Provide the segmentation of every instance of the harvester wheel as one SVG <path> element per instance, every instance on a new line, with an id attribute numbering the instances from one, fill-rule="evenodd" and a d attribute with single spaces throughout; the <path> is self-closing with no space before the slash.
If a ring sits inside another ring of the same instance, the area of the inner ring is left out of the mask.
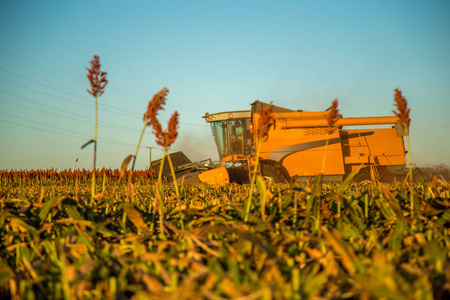
<path id="1" fill-rule="evenodd" d="M 283 166 L 276 162 L 271 160 L 261 160 L 260 163 L 261 172 L 262 176 L 266 177 L 270 177 L 273 181 L 275 183 L 281 183 L 290 182 L 291 178 L 289 174 L 285 168 Z"/>
<path id="2" fill-rule="evenodd" d="M 230 181 L 231 183 L 235 183 L 242 184 L 249 183 L 249 176 L 248 169 L 243 167 L 230 167 L 232 168 L 227 168 L 227 170 L 229 174 Z"/>

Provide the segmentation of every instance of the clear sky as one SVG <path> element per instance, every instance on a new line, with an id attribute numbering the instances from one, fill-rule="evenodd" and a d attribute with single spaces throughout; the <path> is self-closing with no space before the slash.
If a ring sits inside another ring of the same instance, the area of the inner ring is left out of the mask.
<path id="1" fill-rule="evenodd" d="M 50 1 L 2 0 L 0 4 L 0 169 L 45 169 L 92 168 L 93 145 L 81 150 L 81 146 L 94 136 L 94 98 L 85 91 L 89 86 L 85 69 L 94 55 L 99 55 L 109 82 L 104 93 L 99 99 L 99 118 L 97 167 L 118 168 L 126 156 L 134 153 L 142 127 L 142 116 L 151 97 L 164 86 L 170 90 L 164 112 L 160 116 L 164 127 L 175 109 L 180 113 L 180 135 L 170 152 L 182 150 L 193 160 L 219 157 L 210 130 L 202 117 L 207 112 L 250 109 L 249 104 L 255 100 L 270 102 L 283 107 L 313 111 L 326 109 L 336 97 L 339 101 L 339 108 L 344 117 L 392 116 L 394 88 L 400 88 L 407 99 L 411 112 L 411 150 L 413 163 L 420 165 L 450 164 L 450 0 L 415 1 L 326 1 L 322 0 L 272 1 L 187 1 L 108 1 L 104 0 Z M 162 150 L 156 144 L 149 127 L 145 134 L 136 164 L 137 170 L 148 167 L 149 151 L 146 147 L 153 147 L 152 158 L 161 158 Z"/>

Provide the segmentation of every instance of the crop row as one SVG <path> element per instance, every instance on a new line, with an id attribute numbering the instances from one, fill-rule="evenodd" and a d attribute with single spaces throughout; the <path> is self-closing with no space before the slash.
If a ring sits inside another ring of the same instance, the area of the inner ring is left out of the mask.
<path id="1" fill-rule="evenodd" d="M 267 186 L 259 180 L 254 188 L 249 219 L 244 223 L 246 201 L 250 185 L 204 186 L 181 186 L 178 197 L 172 184 L 163 185 L 164 206 L 158 211 L 156 185 L 151 181 L 134 176 L 132 184 L 105 176 L 92 199 L 89 178 L 75 177 L 47 180 L 28 177 L 2 178 L 0 198 L 0 296 L 16 299 L 148 299 L 202 299 L 357 299 L 450 299 L 450 237 L 449 184 L 444 180 L 410 183 L 348 182 L 318 185 L 313 183 Z M 414 205 L 411 211 L 411 192 Z"/>

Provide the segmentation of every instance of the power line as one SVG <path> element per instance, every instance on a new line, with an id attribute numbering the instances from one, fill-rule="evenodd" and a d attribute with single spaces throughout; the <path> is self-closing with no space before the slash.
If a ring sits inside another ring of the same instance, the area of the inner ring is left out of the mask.
<path id="1" fill-rule="evenodd" d="M 73 156 L 69 156 L 71 157 L 54 157 L 50 158 L 32 159 L 10 159 L 4 160 L 6 159 L 0 159 L 0 162 L 25 162 L 44 161 L 63 160 L 71 160 L 75 157 Z M 125 153 L 127 153 L 127 150 L 121 150 L 123 151 L 105 152 L 104 152 L 99 153 L 103 156 L 114 154 Z M 76 155 L 76 159 L 83 158 L 89 158 L 93 155 L 87 154 L 81 155 Z"/>
<path id="2" fill-rule="evenodd" d="M 10 101 L 5 100 L 0 98 L 0 101 L 5 102 L 22 107 L 35 111 L 39 111 L 53 116 L 57 116 L 65 119 L 69 119 L 74 120 L 80 122 L 86 123 L 86 121 L 83 121 L 78 119 L 57 114 L 48 112 L 48 111 L 38 109 L 15 103 Z M 140 133 L 140 131 L 135 129 L 131 128 L 116 126 L 115 124 L 107 122 L 99 122 L 99 125 L 103 128 L 108 128 L 118 130 L 125 130 L 136 133 Z M 53 129 L 57 129 L 64 130 L 41 122 L 28 119 L 9 113 L 4 112 L 0 112 L 1 113 L 8 115 L 15 118 L 22 119 L 27 121 L 32 122 L 45 126 L 50 127 Z M 178 137 L 181 139 L 197 139 L 197 137 Z M 80 115 L 78 116 L 88 119 L 89 124 L 94 124 L 94 122 L 88 118 Z M 112 124 L 112 126 L 102 125 L 103 124 L 101 123 Z M 80 135 L 87 136 L 83 134 L 82 134 Z M 66 131 L 70 132 L 70 130 Z M 75 134 L 79 134 L 81 133 L 77 133 Z"/>
<path id="3" fill-rule="evenodd" d="M 73 80 L 77 81 L 81 83 L 84 83 L 85 81 L 80 79 L 80 78 L 71 74 L 55 69 L 54 69 L 42 64 L 26 59 L 15 54 L 13 54 L 0 50 L 0 53 L 7 56 L 11 57 L 15 59 L 21 63 L 26 65 L 38 68 L 47 72 L 53 73 L 58 75 L 58 76 L 62 75 Z M 24 63 L 24 61 L 26 62 L 28 63 Z M 34 65 L 36 66 L 31 66 Z"/>
<path id="4" fill-rule="evenodd" d="M 35 121 L 25 118 L 12 114 L 4 112 L 0 112 L 0 113 L 14 117 L 14 118 L 23 120 L 37 124 L 47 127 L 49 127 L 52 129 L 59 129 L 59 130 L 84 136 L 86 135 L 78 132 L 77 132 L 65 129 L 57 128 L 55 127 L 41 122 Z"/>
<path id="5" fill-rule="evenodd" d="M 78 132 L 65 129 L 61 129 L 41 122 L 35 121 L 15 115 L 0 111 L 0 113 L 11 116 L 15 118 L 30 122 L 53 129 L 58 129 L 72 134 L 68 134 L 44 129 L 41 129 L 23 124 L 5 120 L 1 119 L 0 120 L 1 121 L 19 126 L 30 128 L 41 131 L 49 132 L 50 133 L 62 135 L 81 139 L 91 138 L 91 136 L 81 133 Z M 107 143 L 112 144 L 120 145 L 135 146 L 134 144 L 114 141 L 109 139 L 99 138 L 98 141 Z M 160 147 L 154 147 L 154 148 L 162 150 L 164 148 Z M 80 135 L 78 136 L 74 136 L 73 134 Z M 140 149 L 144 147 L 140 146 Z"/>
<path id="6" fill-rule="evenodd" d="M 18 56 L 14 54 L 8 53 L 4 51 L 0 50 L 0 53 L 3 52 L 2 54 L 11 57 L 15 59 L 21 63 L 30 66 L 35 67 L 44 71 L 56 74 L 65 76 L 65 77 L 75 81 L 77 81 L 84 84 L 86 83 L 86 79 L 83 80 L 79 78 L 79 77 L 69 73 L 58 70 L 24 58 Z M 136 96 L 144 98 L 148 98 L 148 96 L 145 96 L 134 92 L 126 91 L 119 89 L 116 88 L 112 88 L 112 90 L 120 93 L 128 95 L 133 94 Z M 24 61 L 28 63 L 26 63 L 22 62 Z M 37 66 L 32 66 L 33 64 Z"/>
<path id="7" fill-rule="evenodd" d="M 17 77 L 34 83 L 45 87 L 59 92 L 80 99 L 84 101 L 91 102 L 89 99 L 76 95 L 48 85 L 39 82 L 25 77 L 13 72 L 0 68 L 0 70 L 6 73 L 13 75 Z M 130 114 L 134 116 L 138 116 L 140 115 L 134 112 L 128 111 L 122 108 L 116 107 L 110 105 L 106 105 L 110 108 L 118 110 L 120 112 L 113 112 L 116 113 L 125 113 L 123 112 Z"/>
<path id="8" fill-rule="evenodd" d="M 33 89 L 26 86 L 22 85 L 12 82 L 5 80 L 0 78 L 0 81 L 2 81 L 9 84 L 14 85 L 18 87 L 32 91 L 40 94 L 56 98 L 63 101 L 68 102 L 72 104 L 75 103 L 71 100 L 68 100 L 68 99 L 57 96 L 44 92 Z M 94 106 L 91 102 L 91 104 L 85 104 L 77 103 L 80 105 L 85 106 L 90 108 L 94 108 Z"/>
<path id="9" fill-rule="evenodd" d="M 0 68 L 1 71 L 5 72 L 20 78 L 34 83 L 56 91 L 69 95 L 88 102 L 92 103 L 91 100 L 79 96 L 50 86 L 31 79 L 25 77 L 11 71 Z M 104 104 L 106 103 L 100 103 L 100 106 L 105 106 L 102 110 L 109 112 L 123 115 L 125 113 L 132 117 L 141 116 L 140 114 L 121 108 Z M 64 101 L 69 102 L 73 104 L 74 102 L 67 99 L 56 96 L 43 92 L 39 91 L 14 83 L 7 81 L 3 79 L 0 79 L 2 81 L 23 88 L 39 93 L 60 99 Z M 205 126 L 203 125 L 188 123 L 184 123 L 180 122 L 180 124 L 192 126 Z M 94 106 L 88 105 L 84 105 L 92 108 Z M 113 111 L 109 109 L 114 109 L 119 111 Z M 14 96 L 21 97 L 16 95 L 10 94 Z M 9 93 L 4 91 L 2 92 Z M 163 120 L 166 121 L 168 120 Z"/>
<path id="10" fill-rule="evenodd" d="M 42 132 L 46 132 L 59 135 L 80 139 L 85 139 L 90 137 L 81 133 L 71 132 L 80 136 L 48 130 L 27 125 L 6 120 L 0 119 L 0 123 L 1 122 L 12 124 L 18 126 L 28 128 Z M 106 144 L 110 144 L 122 146 L 126 146 L 135 147 L 135 144 L 120 142 L 114 141 L 107 139 L 99 139 L 98 142 Z M 175 151 L 180 151 L 188 149 L 192 149 L 192 147 L 185 147 L 182 149 L 175 147 L 176 148 L 171 148 L 172 152 Z M 0 160 L 0 161 L 5 162 L 13 162 L 16 160 Z M 164 149 L 161 147 L 153 147 L 153 148 L 161 151 Z M 146 146 L 140 146 L 139 149 L 144 149 Z M 31 161 L 45 160 L 46 159 L 36 159 Z M 109 155 L 112 153 L 104 153 L 104 155 Z M 41 123 L 40 123 L 40 125 L 46 125 Z M 88 157 L 86 156 L 80 156 L 83 157 Z M 19 159 L 15 161 L 20 161 Z M 32 122 L 34 121 L 28 120 Z M 40 122 L 35 122 L 38 123 Z M 50 127 L 52 126 L 47 126 Z"/>
<path id="11" fill-rule="evenodd" d="M 87 117 L 80 115 L 75 114 L 71 112 L 66 111 L 52 106 L 46 104 L 33 100 L 29 99 L 25 97 L 14 94 L 0 89 L 0 92 L 19 98 L 28 102 L 34 103 L 39 105 L 42 106 L 56 110 L 62 112 L 67 113 L 72 115 L 76 115 L 83 118 L 87 118 Z M 12 102 L 5 100 L 2 101 L 7 102 L 12 103 Z"/>
<path id="12" fill-rule="evenodd" d="M 94 107 L 92 105 L 82 104 L 57 96 L 52 95 L 44 92 L 42 92 L 13 83 L 8 82 L 8 83 L 33 91 L 39 93 L 49 96 L 54 97 L 69 103 L 74 104 L 80 105 L 92 108 Z M 111 110 L 107 108 L 103 108 L 104 111 L 122 115 L 126 114 L 127 115 L 131 117 L 137 117 L 138 115 L 139 114 L 129 112 L 125 110 L 119 111 L 117 111 Z M 24 97 L 19 96 L 3 90 L 0 90 L 3 92 L 11 95 L 17 97 L 22 98 Z M 118 108 L 114 108 L 112 109 L 121 110 Z M 7 83 L 7 81 L 0 79 L 1 80 Z M 46 106 L 45 104 L 39 103 L 42 105 Z M 33 101 L 33 102 L 38 103 L 40 102 Z M 100 106 L 105 106 L 102 104 L 100 104 Z"/>
<path id="13" fill-rule="evenodd" d="M 2 99 L 0 99 L 0 101 L 8 103 L 14 105 L 26 108 L 34 111 L 38 111 L 44 113 L 54 116 L 61 117 L 61 118 L 73 120 L 79 122 L 85 123 L 94 124 L 94 123 L 91 118 L 83 116 L 78 114 L 72 113 L 52 107 L 50 105 L 50 108 L 61 111 L 65 113 L 83 118 L 84 120 L 77 119 L 72 117 L 58 114 L 36 108 L 31 107 L 24 105 L 23 105 L 6 100 Z M 103 121 L 99 121 L 98 124 L 103 127 L 119 130 L 123 130 L 130 131 L 137 133 L 139 132 L 139 130 L 132 128 L 120 126 L 116 125 L 116 124 Z M 34 101 L 26 99 L 23 100 L 29 101 L 35 103 Z M 107 124 L 108 125 L 103 125 L 103 124 Z"/>
<path id="14" fill-rule="evenodd" d="M 10 101 L 6 100 L 0 98 L 0 102 L 5 102 L 13 105 L 29 109 L 36 112 L 36 111 L 51 115 L 51 116 L 55 116 L 80 122 L 84 124 L 88 123 L 91 124 L 95 124 L 90 118 L 80 115 L 72 113 L 72 115 L 78 116 L 82 118 L 86 119 L 86 121 L 63 115 L 49 112 L 50 111 L 43 110 L 36 108 L 24 105 Z M 113 123 L 102 121 L 98 121 L 99 126 L 103 128 L 108 128 L 116 130 L 129 131 L 129 132 L 140 133 L 138 129 L 127 127 L 117 125 Z M 9 115 L 15 118 L 23 118 L 16 115 L 11 114 L 4 112 L 2 112 Z M 190 140 L 196 137 L 189 137 Z M 69 114 L 69 112 L 61 110 L 62 111 Z M 33 120 L 27 119 L 29 121 L 33 122 Z M 31 103 L 35 101 L 30 100 Z M 185 137 L 180 138 L 185 139 Z M 56 109 L 58 108 L 53 108 Z"/>
<path id="15" fill-rule="evenodd" d="M 59 99 L 72 104 L 82 105 L 88 107 L 93 108 L 93 105 L 82 104 L 57 96 L 44 92 L 40 91 L 2 79 L 0 81 L 1 81 L 38 93 Z M 132 112 L 126 110 L 101 103 L 100 106 L 105 106 L 114 109 L 119 110 L 119 112 L 113 111 L 107 108 L 102 108 L 103 111 L 109 112 L 122 115 L 125 113 L 132 117 L 140 116 L 139 114 Z M 9 71 L 3 70 L 5 69 L 0 68 L 0 70 L 7 72 L 19 77 L 52 89 L 74 96 L 86 101 L 90 102 L 88 99 L 77 96 L 70 93 L 65 92 L 61 90 L 53 88 L 30 79 L 24 77 Z M 22 99 L 31 102 L 51 108 L 60 111 L 67 113 L 66 111 L 57 108 L 35 101 L 11 93 L 3 90 L 0 90 L 2 92 Z M 182 122 L 179 124 L 190 126 L 201 126 L 199 127 L 209 126 L 206 124 L 197 124 Z M 73 114 L 71 111 L 69 114 Z M 166 119 L 161 121 L 167 121 Z"/>
<path id="16" fill-rule="evenodd" d="M 75 135 L 58 132 L 30 126 L 23 124 L 10 121 L 6 120 L 0 119 L 0 121 L 18 126 L 29 128 L 36 130 L 64 136 L 71 137 L 79 139 L 88 139 L 92 137 L 81 133 L 73 132 L 75 134 L 82 135 L 80 136 L 75 136 Z M 99 137 L 98 142 L 123 146 L 128 146 L 133 147 L 137 146 L 135 144 L 120 142 L 115 141 L 107 139 L 100 138 Z M 142 148 L 146 148 L 143 146 L 139 147 Z M 68 130 L 63 130 L 66 131 Z"/>
<path id="17" fill-rule="evenodd" d="M 23 64 L 38 68 L 47 72 L 65 76 L 65 77 L 70 79 L 81 83 L 85 83 L 85 80 L 81 80 L 78 76 L 52 68 L 51 68 L 46 65 L 41 64 L 19 56 L 15 54 L 13 54 L 0 50 L 1 54 L 11 57 L 15 59 Z M 127 95 L 133 95 L 147 99 L 152 98 L 145 95 L 140 94 L 130 91 L 126 91 L 112 87 L 110 87 L 113 91 L 121 93 Z M 167 105 L 171 107 L 179 106 L 192 109 L 192 105 L 187 106 L 178 104 L 177 105 L 171 104 Z M 186 123 L 184 125 L 202 126 L 202 125 Z M 123 111 L 123 109 L 110 106 L 112 108 L 117 109 Z M 10 74 L 16 75 L 13 72 L 5 70 L 7 72 L 12 73 Z M 86 101 L 90 101 L 85 98 L 80 98 Z M 23 79 L 32 81 L 28 79 L 22 76 Z M 44 85 L 35 81 L 34 81 L 35 83 Z M 28 64 L 24 63 L 23 61 L 27 62 Z M 0 68 L 1 71 L 5 69 Z M 17 74 L 16 76 L 21 76 Z M 51 87 L 49 88 L 56 89 Z M 61 92 L 65 93 L 64 91 Z M 134 112 L 129 112 L 132 113 Z"/>

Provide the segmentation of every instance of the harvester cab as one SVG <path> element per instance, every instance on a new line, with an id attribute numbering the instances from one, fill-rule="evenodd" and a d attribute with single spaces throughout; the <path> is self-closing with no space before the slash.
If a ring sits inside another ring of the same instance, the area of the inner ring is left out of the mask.
<path id="1" fill-rule="evenodd" d="M 252 157 L 253 146 L 252 148 L 251 121 L 251 115 L 249 110 L 245 111 L 233 111 L 210 114 L 206 113 L 203 117 L 211 126 L 212 133 L 216 144 L 220 160 L 223 161 L 235 161 L 244 160 L 248 157 Z"/>
<path id="2" fill-rule="evenodd" d="M 229 111 L 211 114 L 207 113 L 202 117 L 211 125 L 212 133 L 216 144 L 219 156 L 221 162 L 225 164 L 230 182 L 243 183 L 248 182 L 250 177 L 250 172 L 255 163 L 255 145 L 253 125 L 254 120 L 253 118 L 259 110 L 268 105 L 267 103 L 256 101 L 251 104 L 251 110 L 235 111 Z M 264 159 L 260 161 L 260 171 L 263 176 L 267 177 L 276 182 L 283 182 L 290 181 L 291 177 L 285 168 L 281 164 L 268 160 Z M 288 112 L 293 112 L 292 110 L 272 105 L 272 110 L 277 113 Z"/>
<path id="3" fill-rule="evenodd" d="M 181 176 L 177 177 L 178 184 L 194 184 L 198 183 L 217 184 L 226 184 L 231 182 L 244 183 L 249 181 L 249 164 L 247 161 L 254 156 L 253 138 L 251 130 L 251 113 L 249 109 L 244 111 L 231 111 L 212 114 L 206 113 L 204 117 L 206 122 L 210 123 L 212 132 L 218 151 L 220 163 L 210 164 L 209 169 L 191 168 L 192 172 L 180 174 Z M 184 165 L 177 167 L 180 169 L 188 169 L 190 165 Z"/>

